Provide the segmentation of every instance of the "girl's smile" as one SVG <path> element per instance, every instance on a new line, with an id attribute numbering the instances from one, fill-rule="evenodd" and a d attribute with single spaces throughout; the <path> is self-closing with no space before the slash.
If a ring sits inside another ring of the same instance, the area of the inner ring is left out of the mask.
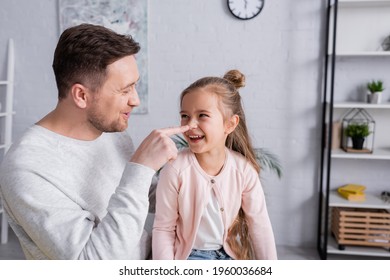
<path id="1" fill-rule="evenodd" d="M 204 136 L 200 135 L 187 135 L 189 139 L 190 142 L 193 143 L 197 143 L 204 139 Z"/>

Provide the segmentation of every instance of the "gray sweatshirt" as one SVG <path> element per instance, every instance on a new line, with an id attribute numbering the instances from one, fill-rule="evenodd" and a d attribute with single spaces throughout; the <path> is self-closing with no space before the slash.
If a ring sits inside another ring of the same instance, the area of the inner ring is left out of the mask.
<path id="1" fill-rule="evenodd" d="M 27 259 L 145 259 L 150 252 L 150 244 L 144 227 L 148 212 L 148 191 L 155 171 L 150 168 L 129 162 L 134 149 L 131 139 L 127 133 L 104 133 L 94 141 L 82 141 L 62 136 L 35 124 L 24 135 L 19 141 L 12 146 L 3 160 L 0 171 L 0 188 L 4 206 L 8 214 L 10 226 L 18 237 Z"/>

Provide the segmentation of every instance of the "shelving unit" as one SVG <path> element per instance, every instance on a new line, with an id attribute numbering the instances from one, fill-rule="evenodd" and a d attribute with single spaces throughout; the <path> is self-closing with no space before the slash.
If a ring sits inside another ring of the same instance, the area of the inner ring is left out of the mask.
<path id="1" fill-rule="evenodd" d="M 5 104 L 2 104 L 2 109 L 0 112 L 0 118 L 4 118 L 3 127 L 1 132 L 0 145 L 0 149 L 5 153 L 11 145 L 12 141 L 12 118 L 14 113 L 13 110 L 13 98 L 14 92 L 13 94 L 14 76 L 14 44 L 13 39 L 9 39 L 8 45 L 7 72 L 7 76 L 6 80 L 0 81 L 0 86 L 6 86 L 5 94 L 5 98 L 2 98 L 2 100 L 5 100 Z"/>
<path id="2" fill-rule="evenodd" d="M 386 101 L 380 104 L 368 104 L 360 97 L 355 96 L 351 98 L 351 87 L 345 86 L 350 84 L 358 89 L 358 83 L 366 83 L 360 77 L 370 78 L 374 69 L 370 68 L 369 64 L 390 65 L 390 51 L 384 51 L 381 47 L 381 43 L 390 33 L 390 0 L 328 0 L 326 14 L 327 22 L 326 26 L 324 60 L 322 106 L 323 112 L 322 117 L 321 162 L 319 188 L 319 208 L 317 242 L 318 251 L 322 259 L 327 259 L 329 254 L 372 256 L 390 258 L 390 253 L 388 249 L 362 246 L 346 246 L 346 250 L 340 250 L 337 243 L 330 230 L 331 217 L 330 213 L 333 207 L 370 209 L 384 209 L 390 212 L 390 204 L 381 200 L 380 194 L 383 183 L 384 178 L 375 178 L 375 167 L 382 166 L 390 166 L 390 136 L 388 129 L 390 122 L 390 102 Z M 351 153 L 335 147 L 332 127 L 334 122 L 339 120 L 349 109 L 362 108 L 371 113 L 377 124 L 375 134 L 373 153 Z M 375 179 L 370 181 L 370 188 L 366 188 L 366 202 L 351 202 L 339 196 L 336 190 L 343 184 L 356 183 L 364 176 Z M 360 64 L 359 69 L 353 68 L 346 74 L 349 62 L 355 66 Z M 352 71 L 356 72 L 357 80 L 353 81 L 354 76 Z M 390 181 L 390 176 L 387 172 L 387 182 Z M 390 90 L 390 79 L 387 84 Z M 388 76 L 389 71 L 382 74 Z M 386 190 L 390 191 L 389 183 Z M 367 169 L 359 170 L 363 167 Z"/>
<path id="3" fill-rule="evenodd" d="M 0 134 L 0 150 L 2 153 L 4 155 L 11 145 L 12 141 L 12 119 L 14 112 L 13 113 L 14 77 L 14 66 L 15 62 L 14 57 L 14 44 L 13 39 L 9 39 L 8 46 L 7 69 L 7 75 L 6 80 L 0 80 L 0 87 L 6 87 L 5 92 L 1 89 L 0 93 L 5 93 L 5 96 L 1 96 L 1 99 L 4 103 L 0 112 L 1 127 Z M 1 243 L 3 244 L 8 242 L 8 224 L 6 216 L 3 208 L 0 202 L 1 226 Z"/>

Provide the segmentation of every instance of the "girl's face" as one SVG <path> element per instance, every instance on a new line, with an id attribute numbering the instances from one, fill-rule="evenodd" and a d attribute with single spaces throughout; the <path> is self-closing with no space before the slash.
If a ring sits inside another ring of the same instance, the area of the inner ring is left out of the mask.
<path id="1" fill-rule="evenodd" d="M 181 111 L 181 125 L 189 125 L 190 129 L 184 135 L 188 143 L 190 148 L 193 152 L 198 154 L 205 153 L 224 152 L 226 139 L 229 133 L 235 129 L 230 128 L 229 122 L 225 122 L 222 114 L 219 108 L 219 101 L 216 94 L 205 89 L 196 89 L 185 95 L 182 100 Z"/>

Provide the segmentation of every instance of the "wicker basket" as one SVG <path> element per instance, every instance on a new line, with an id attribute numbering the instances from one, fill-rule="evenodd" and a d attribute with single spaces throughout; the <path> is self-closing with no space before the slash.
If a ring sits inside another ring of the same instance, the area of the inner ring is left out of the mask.
<path id="1" fill-rule="evenodd" d="M 390 213 L 387 211 L 382 209 L 342 208 L 334 207 L 332 211 L 331 227 L 332 233 L 336 239 L 340 250 L 345 249 L 345 245 L 372 246 L 377 247 L 383 247 L 386 249 L 390 249 Z"/>

